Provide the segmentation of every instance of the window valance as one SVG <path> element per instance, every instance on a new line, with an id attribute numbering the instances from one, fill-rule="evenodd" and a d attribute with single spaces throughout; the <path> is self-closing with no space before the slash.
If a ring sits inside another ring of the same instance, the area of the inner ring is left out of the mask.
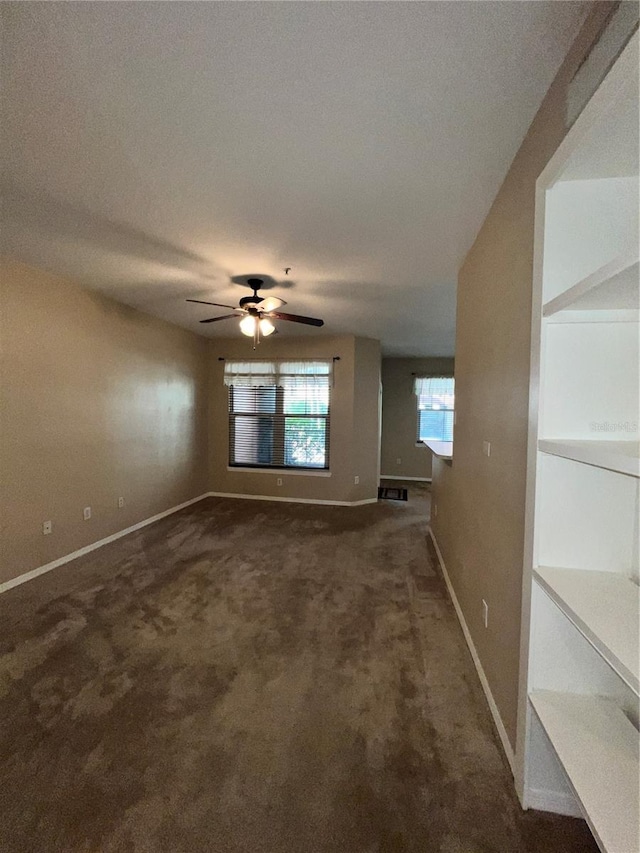
<path id="1" fill-rule="evenodd" d="M 228 386 L 243 387 L 277 386 L 287 388 L 304 387 L 308 388 L 314 386 L 326 388 L 330 384 L 333 364 L 332 360 L 322 361 L 318 360 L 298 361 L 274 361 L 225 362 L 224 375 L 224 384 Z"/>
<path id="2" fill-rule="evenodd" d="M 442 408 L 453 408 L 453 397 L 454 381 L 452 377 L 415 377 L 414 384 L 414 393 L 419 397 L 430 400 L 434 399 L 443 404 Z"/>

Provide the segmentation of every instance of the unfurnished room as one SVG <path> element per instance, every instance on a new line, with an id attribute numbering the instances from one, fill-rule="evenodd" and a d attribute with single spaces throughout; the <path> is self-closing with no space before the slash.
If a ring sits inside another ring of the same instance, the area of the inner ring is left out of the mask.
<path id="1" fill-rule="evenodd" d="M 0 851 L 19 853 L 640 853 L 639 734 L 640 540 L 639 3 L 581 0 L 281 0 L 0 2 Z"/>

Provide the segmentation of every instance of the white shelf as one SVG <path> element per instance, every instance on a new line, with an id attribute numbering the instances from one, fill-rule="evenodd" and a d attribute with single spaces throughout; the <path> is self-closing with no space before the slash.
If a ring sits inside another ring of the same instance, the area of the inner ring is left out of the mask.
<path id="1" fill-rule="evenodd" d="M 610 701 L 599 697 L 542 691 L 530 693 L 530 701 L 570 782 L 580 806 L 601 849 L 607 853 L 636 853 L 640 848 L 640 825 L 638 821 L 639 769 L 638 752 L 638 732 L 620 709 Z"/>
<path id="2" fill-rule="evenodd" d="M 544 305 L 543 316 L 550 317 L 565 310 L 580 311 L 622 310 L 636 312 L 640 312 L 640 296 L 638 252 L 636 248 L 633 252 L 614 259 Z"/>
<path id="3" fill-rule="evenodd" d="M 448 442 L 432 440 L 423 440 L 422 443 L 431 450 L 434 455 L 443 460 L 452 460 L 453 456 L 453 442 Z"/>
<path id="4" fill-rule="evenodd" d="M 607 662 L 634 691 L 638 696 L 639 690 L 639 655 L 640 587 L 627 577 L 619 573 L 548 567 L 540 567 L 534 570 L 534 576 L 544 590 Z"/>
<path id="5" fill-rule="evenodd" d="M 562 310 L 557 312 L 550 316 L 544 318 L 547 324 L 587 323 L 591 324 L 600 323 L 633 323 L 638 324 L 640 321 L 640 309 L 586 309 L 584 310 Z"/>
<path id="6" fill-rule="evenodd" d="M 577 461 L 640 478 L 640 444 L 639 440 L 618 441 L 576 440 L 568 439 L 539 439 L 537 448 L 542 452 Z"/>

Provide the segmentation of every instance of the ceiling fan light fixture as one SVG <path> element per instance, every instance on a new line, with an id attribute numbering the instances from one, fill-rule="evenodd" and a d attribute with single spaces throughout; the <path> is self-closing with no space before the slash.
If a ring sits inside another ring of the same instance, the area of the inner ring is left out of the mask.
<path id="1" fill-rule="evenodd" d="M 257 320 L 254 316 L 248 315 L 241 320 L 239 324 L 241 332 L 245 335 L 251 337 L 255 335 L 256 330 Z"/>
<path id="2" fill-rule="evenodd" d="M 266 337 L 271 334 L 275 331 L 275 327 L 271 321 L 267 318 L 262 318 L 259 322 L 259 326 L 261 335 Z"/>

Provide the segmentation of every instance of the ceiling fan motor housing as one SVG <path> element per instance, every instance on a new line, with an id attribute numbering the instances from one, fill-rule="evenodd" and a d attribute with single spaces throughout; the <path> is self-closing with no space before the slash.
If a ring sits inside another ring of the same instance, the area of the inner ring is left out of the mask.
<path id="1" fill-rule="evenodd" d="M 263 298 L 258 296 L 258 291 L 263 284 L 263 280 L 259 278 L 247 278 L 247 283 L 253 290 L 253 295 L 251 296 L 243 297 L 239 302 L 240 307 L 244 308 L 246 306 L 257 305 L 264 301 Z"/>

